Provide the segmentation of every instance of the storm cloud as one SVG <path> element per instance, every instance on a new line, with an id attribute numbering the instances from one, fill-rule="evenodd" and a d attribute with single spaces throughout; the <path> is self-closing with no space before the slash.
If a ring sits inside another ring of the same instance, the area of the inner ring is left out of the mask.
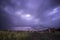
<path id="1" fill-rule="evenodd" d="M 33 28 L 37 28 L 37 29 L 42 27 L 43 28 L 60 28 L 60 0 L 0 0 L 0 16 L 1 14 L 0 18 L 1 16 L 0 23 L 1 23 L 0 27 L 16 27 L 27 26 L 31 26 Z"/>

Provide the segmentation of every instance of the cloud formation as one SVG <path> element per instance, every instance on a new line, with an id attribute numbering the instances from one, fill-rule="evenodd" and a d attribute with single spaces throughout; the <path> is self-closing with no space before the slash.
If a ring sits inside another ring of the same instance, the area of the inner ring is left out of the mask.
<path id="1" fill-rule="evenodd" d="M 2 23 L 1 27 L 4 26 L 8 26 L 6 27 L 11 26 L 16 26 L 14 27 L 19 26 L 34 26 L 32 27 L 36 26 L 38 26 L 34 28 L 38 28 L 37 29 L 42 27 L 42 28 L 46 27 L 47 29 L 49 27 L 54 28 L 52 27 L 57 28 L 59 28 L 60 24 L 60 20 L 59 22 L 60 18 L 60 4 L 59 0 L 1 0 L 0 9 L 1 7 L 1 14 L 0 12 L 1 16 L 1 25 Z M 5 21 L 4 22 L 4 20 L 5 20 Z M 8 21 L 7 22 L 7 20 L 8 20 Z M 41 25 L 42 25 L 42 26 L 41 27 Z"/>

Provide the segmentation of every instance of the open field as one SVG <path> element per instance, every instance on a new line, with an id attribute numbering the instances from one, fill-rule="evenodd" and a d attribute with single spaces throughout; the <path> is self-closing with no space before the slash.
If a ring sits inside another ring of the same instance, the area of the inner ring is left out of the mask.
<path id="1" fill-rule="evenodd" d="M 0 40 L 60 40 L 60 32 L 52 33 L 46 33 L 34 32 L 23 32 L 11 31 L 0 31 Z"/>

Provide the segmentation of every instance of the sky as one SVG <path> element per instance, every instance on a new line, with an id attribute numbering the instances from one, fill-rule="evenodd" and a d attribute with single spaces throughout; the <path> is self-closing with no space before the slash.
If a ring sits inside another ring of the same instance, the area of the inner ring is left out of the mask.
<path id="1" fill-rule="evenodd" d="M 23 27 L 30 26 L 30 27 L 38 29 L 43 28 L 60 28 L 60 0 L 0 0 L 0 28 L 6 27 L 4 28 L 13 27 Z"/>

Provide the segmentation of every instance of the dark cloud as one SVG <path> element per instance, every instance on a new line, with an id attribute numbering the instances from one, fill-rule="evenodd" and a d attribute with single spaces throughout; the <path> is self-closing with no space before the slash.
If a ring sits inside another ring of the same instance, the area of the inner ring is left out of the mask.
<path id="1" fill-rule="evenodd" d="M 59 28 L 60 25 L 60 21 L 59 20 L 60 20 L 60 16 L 59 15 L 60 15 L 60 0 L 28 0 L 28 1 L 27 0 L 0 0 L 0 14 L 1 16 L 0 16 L 0 23 L 1 23 L 0 27 L 11 27 L 14 26 L 15 28 L 16 26 L 33 26 L 34 27 L 35 26 L 38 26 L 37 29 L 42 27 L 47 27 L 48 28 L 48 27 L 51 27 L 52 28 L 52 27 L 58 27 Z M 41 25 L 42 25 L 42 26 Z M 36 27 L 35 28 L 36 28 Z"/>
<path id="2" fill-rule="evenodd" d="M 51 4 L 53 5 L 51 6 L 59 6 L 60 4 L 60 0 L 52 0 Z"/>

